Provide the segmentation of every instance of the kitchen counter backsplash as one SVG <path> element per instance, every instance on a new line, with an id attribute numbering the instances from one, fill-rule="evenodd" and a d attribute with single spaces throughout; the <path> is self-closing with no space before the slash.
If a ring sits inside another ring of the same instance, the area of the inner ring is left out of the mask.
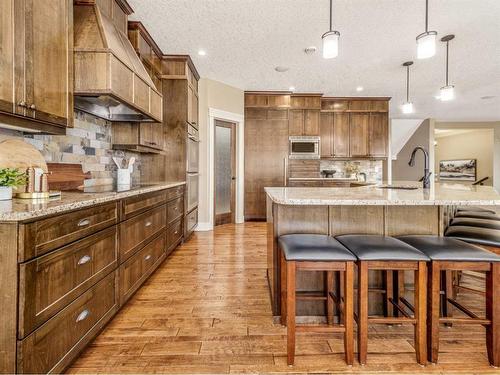
<path id="1" fill-rule="evenodd" d="M 327 170 L 336 170 L 334 177 L 348 177 L 353 173 L 351 172 L 365 173 L 367 178 L 366 180 L 372 182 L 381 182 L 383 178 L 383 160 L 352 160 L 346 161 L 324 160 L 320 160 L 320 171 Z"/>
<path id="2" fill-rule="evenodd" d="M 83 172 L 91 172 L 91 179 L 85 181 L 85 186 L 107 185 L 112 184 L 117 174 L 117 168 L 112 160 L 113 156 L 129 159 L 132 155 L 136 157 L 132 179 L 134 184 L 140 183 L 140 171 L 141 165 L 140 154 L 133 153 L 116 150 L 112 150 L 112 127 L 110 122 L 79 111 L 75 111 L 74 127 L 66 129 L 66 135 L 43 135 L 0 128 L 0 141 L 9 138 L 21 138 L 32 145 L 41 152 L 47 162 L 54 163 L 67 163 L 82 164 Z"/>

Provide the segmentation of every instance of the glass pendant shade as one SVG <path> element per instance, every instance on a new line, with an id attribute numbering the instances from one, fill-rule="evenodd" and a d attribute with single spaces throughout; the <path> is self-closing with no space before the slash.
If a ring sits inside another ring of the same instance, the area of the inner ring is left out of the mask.
<path id="1" fill-rule="evenodd" d="M 455 96 L 454 87 L 453 85 L 449 85 L 447 86 L 441 87 L 440 92 L 440 97 L 441 101 L 448 101 L 453 100 Z"/>
<path id="2" fill-rule="evenodd" d="M 405 102 L 402 107 L 402 110 L 403 114 L 410 114 L 414 112 L 413 103 L 411 102 Z"/>
<path id="3" fill-rule="evenodd" d="M 339 41 L 340 33 L 337 31 L 330 31 L 325 33 L 322 37 L 323 43 L 323 58 L 328 59 L 334 58 L 338 56 L 339 48 Z"/>
<path id="4" fill-rule="evenodd" d="M 437 32 L 433 31 L 428 31 L 421 34 L 416 38 L 417 44 L 417 59 L 424 59 L 429 58 L 435 55 L 436 51 L 436 42 Z"/>

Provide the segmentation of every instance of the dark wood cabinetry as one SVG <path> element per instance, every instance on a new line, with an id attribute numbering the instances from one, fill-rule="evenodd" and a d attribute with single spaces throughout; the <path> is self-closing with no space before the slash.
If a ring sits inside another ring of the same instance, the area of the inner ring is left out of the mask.
<path id="1" fill-rule="evenodd" d="M 184 185 L 138 195 L 49 217 L 34 219 L 26 222 L 0 223 L 1 244 L 0 282 L 5 293 L 0 296 L 0 312 L 4 318 L 0 322 L 0 373 L 33 373 L 62 372 L 77 356 L 111 318 L 183 239 L 183 227 Z"/>
<path id="2" fill-rule="evenodd" d="M 295 109 L 289 111 L 289 136 L 320 136 L 320 110 L 299 110 Z"/>
<path id="3" fill-rule="evenodd" d="M 355 157 L 363 157 L 368 156 L 368 134 L 370 114 L 368 113 L 351 113 L 350 116 L 350 134 L 349 138 L 350 150 L 350 156 Z"/>
<path id="4" fill-rule="evenodd" d="M 0 3 L 0 65 L 1 69 L 0 80 L 0 120 L 9 124 L 55 134 L 63 134 L 67 126 L 73 125 L 73 0 L 25 1 L 5 0 Z"/>
<path id="5" fill-rule="evenodd" d="M 349 115 L 350 114 L 325 112 L 327 113 L 321 113 L 320 128 L 321 154 L 321 158 L 340 157 L 349 157 L 350 132 Z"/>

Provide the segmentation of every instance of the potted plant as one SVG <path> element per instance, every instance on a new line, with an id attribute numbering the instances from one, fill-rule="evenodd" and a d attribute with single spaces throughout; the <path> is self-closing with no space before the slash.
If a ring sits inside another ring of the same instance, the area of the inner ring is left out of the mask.
<path id="1" fill-rule="evenodd" d="M 15 168 L 0 168 L 0 200 L 8 200 L 12 199 L 12 191 L 13 187 L 16 187 L 25 184 L 25 173 L 20 171 Z"/>

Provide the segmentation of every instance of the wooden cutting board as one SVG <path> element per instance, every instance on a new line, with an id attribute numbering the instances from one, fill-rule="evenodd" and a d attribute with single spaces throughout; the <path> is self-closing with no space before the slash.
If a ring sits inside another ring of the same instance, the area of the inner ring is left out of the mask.
<path id="1" fill-rule="evenodd" d="M 40 168 L 44 170 L 44 172 L 48 172 L 48 168 L 43 156 L 35 147 L 28 143 L 18 139 L 8 139 L 0 142 L 0 168 L 17 168 L 22 171 L 25 171 L 29 166 Z"/>
<path id="2" fill-rule="evenodd" d="M 57 190 L 64 191 L 80 189 L 83 187 L 85 179 L 91 178 L 91 172 L 84 173 L 81 164 L 70 164 L 48 163 L 48 168 L 50 173 L 48 177 L 49 186 L 50 190 Z"/>

